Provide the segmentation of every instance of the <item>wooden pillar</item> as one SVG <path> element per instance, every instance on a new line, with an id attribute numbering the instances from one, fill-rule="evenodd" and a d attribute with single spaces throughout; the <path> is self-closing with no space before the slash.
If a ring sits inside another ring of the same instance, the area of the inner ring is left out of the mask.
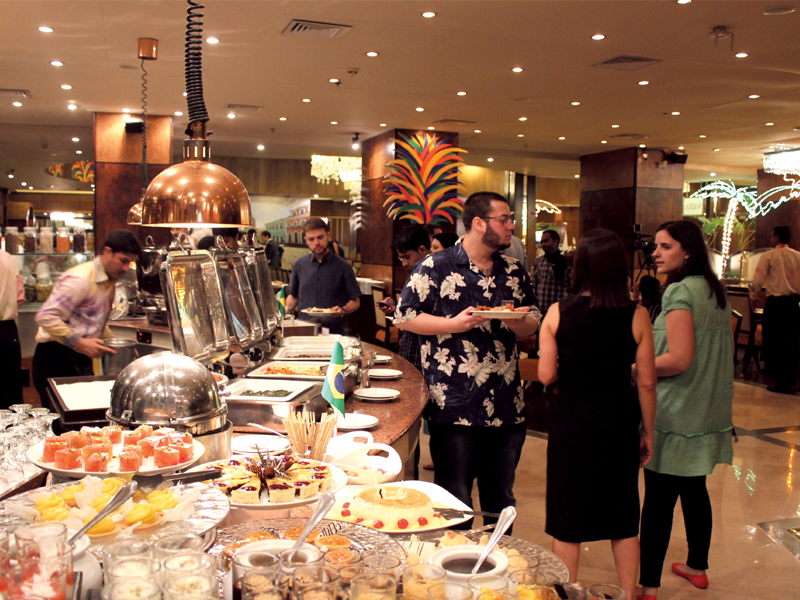
<path id="1" fill-rule="evenodd" d="M 654 234 L 657 227 L 663 222 L 682 219 L 682 193 L 684 178 L 684 165 L 666 161 L 664 156 L 670 153 L 659 149 L 643 149 L 635 147 L 581 156 L 580 231 L 581 236 L 596 228 L 608 229 L 623 237 L 631 232 L 631 224 L 641 224 L 641 233 Z"/>
<path id="2" fill-rule="evenodd" d="M 363 171 L 362 192 L 362 225 L 357 234 L 357 251 L 361 258 L 361 276 L 384 281 L 387 295 L 393 295 L 393 291 L 403 285 L 409 273 L 408 269 L 401 266 L 394 256 L 391 246 L 395 233 L 413 222 L 406 220 L 394 220 L 387 216 L 387 208 L 383 204 L 387 198 L 384 178 L 389 172 L 388 163 L 396 158 L 393 139 L 397 139 L 400 133 L 411 136 L 429 131 L 401 130 L 395 129 L 366 140 L 362 144 L 362 167 Z M 450 143 L 454 146 L 458 147 L 458 135 L 454 133 L 436 132 L 440 139 L 452 138 Z"/>
<path id="3" fill-rule="evenodd" d="M 98 251 L 108 234 L 115 229 L 126 229 L 132 231 L 143 244 L 147 235 L 152 235 L 157 244 L 166 246 L 169 242 L 169 230 L 165 228 L 130 226 L 126 224 L 128 209 L 141 199 L 142 193 L 141 169 L 142 153 L 142 134 L 125 132 L 125 124 L 128 114 L 95 113 L 94 124 L 94 154 L 96 163 L 95 202 L 94 220 L 96 247 Z M 172 132 L 172 118 L 168 116 L 147 116 L 148 171 L 148 183 L 171 164 Z"/>
<path id="4" fill-rule="evenodd" d="M 771 239 L 773 228 L 777 226 L 790 226 L 792 237 L 789 246 L 796 250 L 800 250 L 800 203 L 796 200 L 789 200 L 781 204 L 764 215 L 756 218 L 755 248 L 767 248 L 772 247 Z M 757 190 L 758 197 L 772 189 L 789 185 L 782 175 L 767 173 L 760 169 L 758 169 Z M 788 193 L 774 195 L 771 199 L 775 203 L 782 195 L 787 197 Z"/>

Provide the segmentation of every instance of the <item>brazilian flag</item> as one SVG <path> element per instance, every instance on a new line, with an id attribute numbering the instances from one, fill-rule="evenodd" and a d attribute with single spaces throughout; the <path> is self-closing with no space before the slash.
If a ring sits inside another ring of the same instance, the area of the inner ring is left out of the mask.
<path id="1" fill-rule="evenodd" d="M 345 385 L 343 371 L 343 349 L 341 344 L 337 339 L 335 343 L 323 385 L 322 392 L 323 398 L 334 408 L 344 415 L 345 409 Z"/>
<path id="2" fill-rule="evenodd" d="M 277 299 L 278 309 L 282 317 L 286 315 L 285 305 L 286 300 L 285 297 L 285 291 L 287 286 L 282 286 L 276 298 Z"/>

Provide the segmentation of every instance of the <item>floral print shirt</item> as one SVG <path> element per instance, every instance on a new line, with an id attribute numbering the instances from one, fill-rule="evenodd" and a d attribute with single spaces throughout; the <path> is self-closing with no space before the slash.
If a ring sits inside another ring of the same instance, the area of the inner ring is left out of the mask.
<path id="1" fill-rule="evenodd" d="M 423 374 L 429 387 L 429 400 L 423 416 L 438 423 L 474 426 L 498 426 L 522 423 L 525 419 L 525 403 L 517 365 L 518 351 L 514 334 L 501 320 L 491 319 L 466 332 L 455 334 L 419 336 Z M 395 323 L 407 322 L 422 313 L 443 317 L 454 317 L 470 306 L 497 306 L 511 303 L 516 307 L 529 306 L 535 318 L 541 320 L 530 278 L 519 262 L 514 258 L 494 253 L 491 275 L 486 276 L 471 262 L 461 243 L 452 247 L 429 255 L 418 264 L 410 276 L 403 290 L 395 312 Z"/>

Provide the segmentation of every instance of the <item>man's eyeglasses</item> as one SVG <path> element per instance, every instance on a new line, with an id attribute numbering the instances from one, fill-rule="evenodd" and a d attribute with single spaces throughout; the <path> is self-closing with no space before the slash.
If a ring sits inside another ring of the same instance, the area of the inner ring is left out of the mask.
<path id="1" fill-rule="evenodd" d="M 511 225 L 515 225 L 515 218 L 500 216 L 502 217 L 486 216 L 480 218 L 487 219 L 494 219 L 498 221 L 504 227 L 510 223 Z"/>

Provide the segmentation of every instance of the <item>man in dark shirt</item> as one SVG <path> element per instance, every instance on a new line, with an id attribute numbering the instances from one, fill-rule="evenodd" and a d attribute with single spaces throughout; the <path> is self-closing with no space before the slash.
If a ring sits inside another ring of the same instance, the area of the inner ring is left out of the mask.
<path id="1" fill-rule="evenodd" d="M 526 435 L 524 396 L 517 365 L 519 356 L 515 339 L 530 337 L 536 330 L 541 318 L 528 274 L 516 260 L 500 253 L 510 245 L 514 222 L 506 199 L 497 193 L 480 192 L 470 196 L 464 205 L 463 220 L 466 231 L 462 243 L 430 255 L 419 262 L 403 290 L 395 315 L 395 324 L 399 329 L 419 334 L 423 374 L 429 389 L 429 399 L 423 415 L 429 420 L 431 454 L 436 467 L 435 482 L 471 507 L 473 481 L 477 478 L 482 511 L 497 513 L 516 502 L 513 493 L 515 471 Z M 497 307 L 508 305 L 531 312 L 520 318 L 484 318 L 473 313 L 479 305 Z"/>
<path id="2" fill-rule="evenodd" d="M 312 217 L 305 222 L 304 229 L 305 241 L 312 253 L 294 261 L 286 302 L 286 311 L 288 315 L 298 306 L 302 320 L 315 322 L 328 329 L 334 334 L 345 334 L 347 329 L 345 315 L 356 311 L 360 306 L 361 291 L 352 268 L 347 262 L 329 249 L 329 233 L 328 224 L 320 218 Z M 324 314 L 314 311 L 310 313 L 305 309 L 328 309 Z"/>
<path id="3" fill-rule="evenodd" d="M 572 269 L 567 258 L 559 251 L 560 236 L 556 230 L 548 229 L 542 233 L 540 244 L 545 255 L 535 259 L 531 274 L 534 290 L 539 303 L 540 310 L 545 314 L 549 306 L 563 299 L 567 295 L 571 285 Z"/>
<path id="4" fill-rule="evenodd" d="M 281 258 L 282 253 L 276 241 L 272 239 L 271 233 L 267 230 L 263 230 L 261 234 L 262 245 L 264 246 L 267 259 L 271 274 L 272 280 L 278 280 L 276 269 L 281 268 L 282 264 Z"/>

